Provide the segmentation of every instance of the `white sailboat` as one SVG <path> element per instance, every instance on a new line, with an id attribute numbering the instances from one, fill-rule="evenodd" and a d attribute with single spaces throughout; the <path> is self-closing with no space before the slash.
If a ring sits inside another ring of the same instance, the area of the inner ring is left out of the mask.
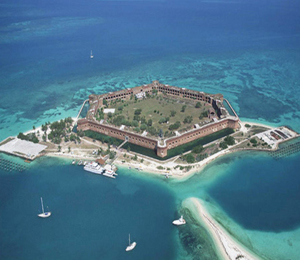
<path id="1" fill-rule="evenodd" d="M 175 220 L 172 222 L 173 224 L 179 226 L 177 225 L 182 225 L 186 224 L 186 222 L 183 218 L 183 216 L 182 216 L 177 220 Z"/>
<path id="2" fill-rule="evenodd" d="M 93 59 L 94 57 L 91 49 L 90 58 Z"/>
<path id="3" fill-rule="evenodd" d="M 126 248 L 126 251 L 130 251 L 134 249 L 136 245 L 136 242 L 130 243 L 130 233 L 129 235 L 129 244 Z"/>
<path id="4" fill-rule="evenodd" d="M 41 196 L 42 213 L 38 214 L 38 217 L 45 218 L 50 217 L 51 216 L 51 212 L 46 212 L 44 211 L 43 200 Z"/>

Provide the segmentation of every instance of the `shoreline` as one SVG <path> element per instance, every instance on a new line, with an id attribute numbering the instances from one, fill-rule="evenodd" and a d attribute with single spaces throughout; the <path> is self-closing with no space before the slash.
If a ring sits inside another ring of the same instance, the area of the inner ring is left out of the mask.
<path id="1" fill-rule="evenodd" d="M 202 200 L 195 197 L 192 197 L 187 199 L 182 202 L 182 206 L 188 208 L 194 216 L 199 223 L 203 225 L 210 235 L 217 249 L 217 253 L 221 259 L 236 260 L 240 256 L 244 256 L 240 259 L 251 260 L 260 260 L 264 259 L 257 255 L 230 235 L 228 233 L 220 224 L 218 224 L 205 208 L 204 204 L 205 204 Z"/>
<path id="2" fill-rule="evenodd" d="M 252 147 L 246 148 L 235 148 L 243 142 L 248 142 L 248 139 L 244 140 L 217 152 L 198 162 L 191 164 L 182 164 L 174 162 L 180 157 L 176 156 L 165 161 L 159 161 L 149 157 L 136 153 L 124 151 L 113 148 L 110 148 L 117 153 L 117 158 L 113 162 L 116 166 L 132 168 L 138 171 L 144 171 L 148 173 L 172 178 L 173 180 L 184 181 L 191 177 L 196 173 L 201 172 L 205 167 L 218 158 L 233 153 L 240 151 L 273 151 L 277 150 L 279 144 L 291 140 L 300 136 L 295 130 L 288 129 L 295 134 L 293 137 L 288 140 L 284 140 L 278 141 L 274 147 L 270 149 L 265 149 Z M 96 160 L 96 157 L 87 153 L 76 154 L 63 152 L 52 151 L 46 153 L 45 156 L 62 157 L 74 160 Z M 240 122 L 241 128 L 239 131 L 245 134 L 249 131 L 245 126 L 247 124 L 251 124 L 251 126 L 257 126 L 267 128 L 268 130 L 277 129 L 267 125 L 248 122 Z M 90 148 L 85 150 L 90 150 L 107 147 L 108 146 L 97 141 L 92 143 L 91 141 L 81 138 L 82 141 L 88 144 L 92 144 L 95 148 Z M 177 165 L 184 166 L 193 166 L 190 170 L 186 171 L 173 168 Z M 128 159 L 121 158 L 125 152 L 130 159 L 137 154 L 138 160 Z M 81 148 L 77 148 L 73 151 L 83 151 L 86 149 Z M 165 169 L 158 169 L 158 167 L 162 167 Z M 213 143 L 219 140 L 211 142 Z M 210 143 L 206 145 L 212 144 Z"/>

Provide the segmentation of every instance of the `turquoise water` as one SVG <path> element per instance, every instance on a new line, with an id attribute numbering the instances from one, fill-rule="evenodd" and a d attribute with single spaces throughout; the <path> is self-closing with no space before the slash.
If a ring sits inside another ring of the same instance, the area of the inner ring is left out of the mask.
<path id="1" fill-rule="evenodd" d="M 0 106 L 0 139 L 26 131 L 47 121 L 53 121 L 70 116 L 76 116 L 83 101 L 92 93 L 102 93 L 149 83 L 156 79 L 166 84 L 189 88 L 211 93 L 222 93 L 230 102 L 242 120 L 269 124 L 274 126 L 286 125 L 300 132 L 300 66 L 299 1 L 255 1 L 144 1 L 81 1 L 43 1 L 25 0 L 12 2 L 4 0 L 0 5 L 0 81 L 1 85 Z M 55 159 L 41 159 L 31 164 L 27 172 L 14 174 L 1 171 L 1 219 L 1 259 L 30 259 L 39 257 L 52 259 L 87 258 L 117 259 L 126 257 L 152 259 L 172 259 L 183 255 L 178 239 L 178 232 L 167 224 L 177 216 L 181 201 L 190 196 L 203 198 L 216 218 L 246 245 L 270 259 L 298 259 L 299 236 L 298 178 L 297 169 L 300 159 L 300 154 L 275 162 L 266 154 L 256 153 L 225 156 L 206 167 L 205 171 L 182 183 L 172 182 L 147 176 L 141 177 L 120 169 L 120 176 L 115 182 L 84 173 L 78 168 L 66 165 Z M 34 217 L 38 209 L 40 195 L 53 211 L 53 217 L 45 221 Z M 123 254 L 129 231 L 139 241 L 136 250 L 129 256 Z M 92 48 L 95 59 L 88 58 Z M 156 230 L 161 230 L 164 235 L 159 237 Z M 260 214 L 252 215 L 260 208 Z M 136 225 L 130 225 L 132 217 Z"/>
<path id="2" fill-rule="evenodd" d="M 80 259 L 84 258 L 97 259 L 174 259 L 177 253 L 175 236 L 176 230 L 171 224 L 173 218 L 177 217 L 174 196 L 167 187 L 156 180 L 134 175 L 125 169 L 121 169 L 116 180 L 85 172 L 82 167 L 71 165 L 70 161 L 66 162 L 56 159 L 45 158 L 37 161 L 30 169 L 23 173 L 0 172 L 1 186 L 0 197 L 2 202 L 0 208 L 1 215 L 0 230 L 0 259 L 30 259 L 34 258 L 53 259 Z M 51 217 L 47 219 L 41 219 L 36 216 L 41 211 L 40 200 L 40 195 L 52 213 Z M 130 232 L 132 240 L 137 241 L 137 248 L 129 254 L 125 252 Z"/>

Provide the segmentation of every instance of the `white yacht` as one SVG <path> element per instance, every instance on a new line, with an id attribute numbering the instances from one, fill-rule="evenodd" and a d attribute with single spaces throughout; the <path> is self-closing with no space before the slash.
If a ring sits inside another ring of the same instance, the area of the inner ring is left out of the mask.
<path id="1" fill-rule="evenodd" d="M 84 166 L 84 170 L 97 174 L 102 174 L 104 172 L 104 168 L 103 168 L 96 162 L 91 162 L 89 163 Z"/>
<path id="2" fill-rule="evenodd" d="M 183 218 L 183 216 L 181 216 L 178 220 L 174 220 L 172 223 L 175 225 L 182 225 L 186 224 L 186 222 Z"/>
<path id="3" fill-rule="evenodd" d="M 112 178 L 116 178 L 115 176 L 117 175 L 114 170 L 113 166 L 112 166 L 108 164 L 107 163 L 104 167 L 100 166 L 97 162 L 89 162 L 91 163 L 87 163 L 84 167 L 84 170 L 92 172 L 92 173 L 101 174 L 104 176 Z"/>
<path id="4" fill-rule="evenodd" d="M 46 212 L 44 211 L 43 200 L 41 196 L 41 203 L 42 209 L 42 213 L 38 214 L 38 217 L 45 218 L 50 217 L 51 216 L 51 212 Z"/>
<path id="5" fill-rule="evenodd" d="M 90 58 L 93 59 L 94 57 L 91 49 Z"/>
<path id="6" fill-rule="evenodd" d="M 129 244 L 126 248 L 126 251 L 130 251 L 134 249 L 137 243 L 135 242 L 131 243 L 130 240 L 130 233 L 129 236 Z"/>

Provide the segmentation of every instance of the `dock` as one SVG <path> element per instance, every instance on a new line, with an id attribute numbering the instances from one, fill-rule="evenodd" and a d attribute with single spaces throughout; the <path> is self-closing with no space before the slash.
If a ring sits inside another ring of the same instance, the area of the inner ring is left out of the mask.
<path id="1" fill-rule="evenodd" d="M 40 156 L 41 152 L 47 148 L 47 146 L 45 145 L 37 144 L 26 140 L 22 140 L 14 137 L 10 137 L 10 138 L 3 141 L 0 145 L 0 152 L 2 152 L 16 156 L 26 159 L 31 161 Z"/>

